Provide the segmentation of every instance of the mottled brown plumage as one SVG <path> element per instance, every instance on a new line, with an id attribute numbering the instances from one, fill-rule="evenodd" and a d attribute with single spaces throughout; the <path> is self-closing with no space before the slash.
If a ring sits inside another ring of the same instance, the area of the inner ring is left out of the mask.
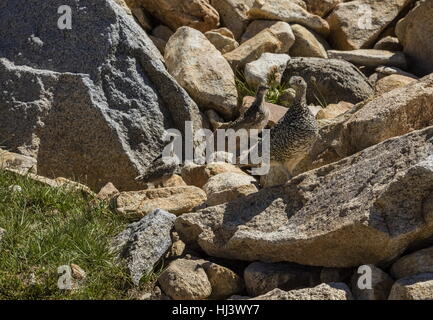
<path id="1" fill-rule="evenodd" d="M 170 155 L 166 157 L 163 153 L 155 159 L 153 161 L 145 171 L 139 176 L 134 180 L 140 181 L 144 183 L 144 187 L 149 188 L 155 187 L 159 185 L 163 185 L 166 180 L 173 176 L 179 167 L 178 158 L 174 154 L 174 150 L 171 150 Z M 174 142 L 173 141 L 174 137 L 171 137 L 170 143 Z"/>
<path id="2" fill-rule="evenodd" d="M 292 77 L 289 82 L 291 87 L 295 89 L 296 93 L 294 102 L 285 115 L 270 131 L 270 149 L 271 171 L 268 176 L 262 178 L 263 185 L 268 186 L 284 183 L 292 174 L 293 170 L 302 158 L 306 156 L 318 136 L 318 126 L 315 118 L 307 106 L 306 99 L 307 83 L 300 77 Z M 284 177 L 282 173 L 285 170 L 288 176 Z"/>
<path id="3" fill-rule="evenodd" d="M 260 86 L 257 91 L 256 97 L 254 102 L 240 117 L 235 120 L 231 122 L 225 123 L 219 123 L 215 121 L 212 123 L 215 129 L 232 129 L 235 131 L 242 129 L 249 130 L 253 129 L 262 130 L 267 125 L 269 118 L 269 110 L 265 106 L 265 99 L 267 92 L 270 89 L 266 86 Z"/>

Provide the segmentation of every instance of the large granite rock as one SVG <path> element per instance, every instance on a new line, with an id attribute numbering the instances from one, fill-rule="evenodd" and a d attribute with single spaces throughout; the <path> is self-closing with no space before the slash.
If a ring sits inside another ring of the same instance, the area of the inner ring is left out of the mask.
<path id="1" fill-rule="evenodd" d="M 369 0 L 357 0 L 355 1 L 348 1 L 339 4 L 327 18 L 331 31 L 329 40 L 333 48 L 341 50 L 349 50 L 371 48 L 374 44 L 380 35 L 398 16 L 413 0 L 389 0 L 385 1 Z"/>
<path id="2" fill-rule="evenodd" d="M 187 94 L 166 71 L 160 54 L 142 29 L 124 9 L 111 0 L 99 2 L 87 0 L 55 0 L 47 2 L 32 0 L 21 2 L 4 0 L 0 13 L 0 57 L 7 58 L 0 61 L 0 80 L 2 87 L 0 98 L 0 140 L 7 149 L 38 157 L 38 172 L 43 175 L 79 178 L 96 190 L 111 181 L 120 189 L 135 189 L 140 187 L 134 180 L 161 152 L 166 142 L 161 140 L 166 128 L 176 128 L 183 130 L 185 121 L 193 121 L 197 129 L 202 126 L 200 114 L 196 105 Z M 72 29 L 61 30 L 56 26 L 60 15 L 56 12 L 61 5 L 69 5 L 72 10 Z"/>
<path id="3" fill-rule="evenodd" d="M 129 271 L 134 284 L 138 285 L 141 278 L 153 271 L 154 267 L 157 263 L 169 249 L 172 244 L 170 233 L 174 225 L 175 215 L 158 209 L 144 217 L 139 221 L 131 224 L 121 233 L 114 238 L 112 244 L 113 251 L 118 253 L 120 259 L 124 260 Z"/>
<path id="4" fill-rule="evenodd" d="M 342 116 L 328 123 L 324 123 L 320 130 L 318 139 L 311 149 L 309 155 L 300 162 L 295 170 L 297 173 L 319 167 L 329 163 L 334 162 L 387 139 L 429 126 L 433 125 L 433 75 L 424 78 L 417 82 L 402 88 L 396 89 L 372 100 L 361 103 Z"/>
<path id="5" fill-rule="evenodd" d="M 219 13 L 211 6 L 207 0 L 140 0 L 139 3 L 149 12 L 172 29 L 175 30 L 180 27 L 184 26 L 188 26 L 204 32 L 214 29 L 219 25 Z"/>
<path id="6" fill-rule="evenodd" d="M 408 57 L 411 69 L 412 69 L 417 73 L 423 75 L 428 74 L 433 72 L 433 62 L 432 58 L 433 54 L 433 44 L 432 40 L 433 36 L 433 1 L 419 1 L 414 9 L 403 19 L 399 21 L 396 27 L 396 33 L 400 41 L 404 48 L 404 51 Z"/>
<path id="7" fill-rule="evenodd" d="M 234 80 L 235 76 L 230 66 L 219 51 L 215 47 L 202 33 L 189 27 L 182 27 L 177 30 L 167 43 L 165 51 L 165 60 L 169 71 L 174 77 L 189 93 L 199 105 L 203 109 L 211 108 L 217 110 L 223 115 L 230 119 L 236 113 L 238 96 Z"/>
<path id="8" fill-rule="evenodd" d="M 433 126 L 429 128 L 386 141 L 333 164 L 302 174 L 290 180 L 284 186 L 264 189 L 253 195 L 226 204 L 205 209 L 178 217 L 175 226 L 181 237 L 187 242 L 197 242 L 207 254 L 231 259 L 271 261 L 289 261 L 307 265 L 331 267 L 347 267 L 386 262 L 398 256 L 411 244 L 433 235 L 432 189 L 433 185 Z"/>
<path id="9" fill-rule="evenodd" d="M 319 104 L 326 105 L 343 101 L 353 103 L 357 103 L 367 99 L 374 94 L 374 89 L 369 83 L 367 78 L 352 64 L 343 60 L 314 58 L 291 58 L 288 63 L 286 70 L 283 76 L 282 83 L 286 82 L 293 76 L 302 76 L 308 85 L 307 96 L 307 103 L 315 105 Z"/>

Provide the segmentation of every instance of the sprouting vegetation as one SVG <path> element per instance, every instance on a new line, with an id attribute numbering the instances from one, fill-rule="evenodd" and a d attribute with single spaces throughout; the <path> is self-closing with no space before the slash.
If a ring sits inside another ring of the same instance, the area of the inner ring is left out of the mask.
<path id="1" fill-rule="evenodd" d="M 131 293 L 149 286 L 148 282 L 154 281 L 155 277 L 151 275 L 142 280 L 141 288 L 134 289 L 125 268 L 118 263 L 114 254 L 109 248 L 111 239 L 125 228 L 128 222 L 111 211 L 107 203 L 91 201 L 80 192 L 45 186 L 26 177 L 16 175 L 0 169 L 0 228 L 7 230 L 0 242 L 0 299 L 131 299 Z M 57 283 L 60 275 L 56 273 L 59 266 L 69 265 L 73 263 L 79 265 L 87 275 L 82 285 L 77 290 L 59 290 Z M 14 189 L 10 186 L 20 186 Z"/>

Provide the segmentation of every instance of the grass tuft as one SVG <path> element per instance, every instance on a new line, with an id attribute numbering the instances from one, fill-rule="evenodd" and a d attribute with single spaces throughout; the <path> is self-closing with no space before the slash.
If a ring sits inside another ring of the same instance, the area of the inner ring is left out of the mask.
<path id="1" fill-rule="evenodd" d="M 281 98 L 285 90 L 289 89 L 291 87 L 286 83 L 277 83 L 271 79 L 269 79 L 268 84 L 270 88 L 267 94 L 266 99 L 267 102 L 280 105 L 283 105 Z M 244 73 L 238 70 L 236 74 L 236 79 L 235 81 L 238 92 L 239 98 L 241 102 L 245 96 L 256 96 L 256 89 L 250 87 L 246 81 Z"/>
<path id="2" fill-rule="evenodd" d="M 0 228 L 6 229 L 6 233 L 0 241 L 0 299 L 127 299 L 132 284 L 124 267 L 116 263 L 116 258 L 108 247 L 112 237 L 122 231 L 128 223 L 110 210 L 108 204 L 101 202 L 96 205 L 90 205 L 88 200 L 80 192 L 44 186 L 30 179 L 0 169 Z M 75 263 L 86 271 L 87 277 L 80 289 L 69 291 L 60 290 L 57 286 L 58 278 L 57 267 Z M 13 192 L 8 186 L 18 185 L 22 188 L 22 192 Z M 142 281 L 144 287 L 146 282 L 155 280 L 150 276 Z"/>

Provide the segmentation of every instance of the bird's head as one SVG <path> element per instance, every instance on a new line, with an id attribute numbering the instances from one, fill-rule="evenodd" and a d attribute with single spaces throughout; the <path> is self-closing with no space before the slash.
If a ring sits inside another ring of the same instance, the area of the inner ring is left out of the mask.
<path id="1" fill-rule="evenodd" d="M 266 96 L 267 93 L 270 88 L 268 86 L 264 85 L 260 85 L 257 90 L 257 92 L 256 96 L 259 100 L 263 100 Z"/>
<path id="2" fill-rule="evenodd" d="M 258 93 L 264 94 L 265 93 L 270 89 L 269 86 L 264 85 L 260 85 L 257 90 L 257 94 Z"/>
<path id="3" fill-rule="evenodd" d="M 297 91 L 304 90 L 306 89 L 307 85 L 305 81 L 302 77 L 296 76 L 292 76 L 289 82 L 289 84 L 290 86 Z"/>

